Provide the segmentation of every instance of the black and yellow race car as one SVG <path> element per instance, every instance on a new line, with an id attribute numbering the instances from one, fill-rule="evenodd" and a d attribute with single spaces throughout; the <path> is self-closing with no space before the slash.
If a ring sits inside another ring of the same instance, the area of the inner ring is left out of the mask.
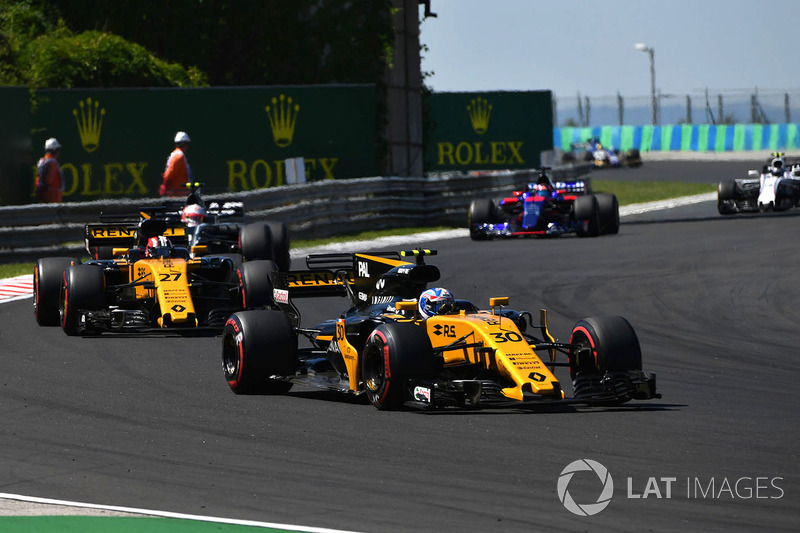
<path id="1" fill-rule="evenodd" d="M 418 297 L 441 275 L 437 267 L 424 263 L 424 256 L 436 254 L 431 250 L 414 250 L 405 252 L 308 255 L 306 270 L 273 274 L 273 295 L 278 309 L 237 312 L 229 318 L 223 330 L 222 360 L 225 379 L 234 393 L 285 393 L 296 383 L 359 395 L 364 393 L 378 409 L 394 409 L 405 405 L 419 408 L 474 407 L 548 401 L 565 402 L 565 391 L 553 371 L 558 366 L 569 367 L 575 399 L 584 402 L 620 403 L 633 400 L 657 398 L 655 375 L 642 371 L 641 349 L 635 332 L 625 317 L 605 316 L 583 319 L 574 326 L 569 342 L 557 342 L 548 330 L 546 310 L 541 310 L 536 320 L 529 312 L 507 309 L 507 297 L 489 298 L 489 310 L 481 310 L 466 300 L 454 300 L 426 319 Z M 300 314 L 293 300 L 300 297 L 347 295 L 352 306 L 340 316 L 310 328 L 301 327 Z M 557 361 L 557 355 L 566 356 L 566 361 Z"/>
<path id="2" fill-rule="evenodd" d="M 91 335 L 106 332 L 184 332 L 202 329 L 220 329 L 231 314 L 241 310 L 272 306 L 271 274 L 278 270 L 274 262 L 266 260 L 249 261 L 238 265 L 228 256 L 205 256 L 197 245 L 190 250 L 173 244 L 165 234 L 169 228 L 164 220 L 146 219 L 139 223 L 134 235 L 135 247 L 113 249 L 113 259 L 94 259 L 81 264 L 79 260 L 67 257 L 51 257 L 39 259 L 34 266 L 34 311 L 37 324 L 44 326 L 61 326 L 67 335 Z"/>
<path id="3" fill-rule="evenodd" d="M 238 264 L 245 260 L 273 260 L 283 271 L 290 268 L 290 238 L 287 226 L 283 221 L 268 220 L 246 223 L 244 204 L 240 201 L 230 200 L 206 200 L 201 194 L 202 183 L 187 183 L 189 194 L 185 200 L 167 200 L 162 205 L 143 207 L 127 213 L 101 213 L 100 222 L 85 225 L 85 245 L 90 257 L 97 259 L 113 259 L 113 248 L 134 246 L 138 224 L 143 219 L 157 219 L 166 222 L 167 228 L 164 233 L 176 245 L 192 249 L 197 246 L 203 255 L 226 255 Z"/>

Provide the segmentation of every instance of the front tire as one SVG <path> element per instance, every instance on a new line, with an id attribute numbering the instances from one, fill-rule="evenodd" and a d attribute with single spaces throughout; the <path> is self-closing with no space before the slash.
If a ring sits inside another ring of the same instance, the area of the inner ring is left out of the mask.
<path id="1" fill-rule="evenodd" d="M 232 391 L 237 394 L 280 394 L 288 392 L 292 388 L 292 383 L 273 376 L 286 376 L 292 373 L 296 367 L 297 338 L 287 316 L 280 311 L 266 310 L 237 312 L 229 318 L 223 330 L 223 338 L 222 361 L 225 378 Z"/>
<path id="2" fill-rule="evenodd" d="M 90 311 L 102 309 L 105 303 L 105 281 L 102 267 L 95 265 L 71 265 L 64 271 L 61 288 L 60 309 L 61 326 L 64 332 L 71 337 L 81 333 L 81 310 Z"/>
<path id="3" fill-rule="evenodd" d="M 424 327 L 409 323 L 388 323 L 377 327 L 370 336 L 363 351 L 361 364 L 362 378 L 366 394 L 371 403 L 380 410 L 389 410 L 401 408 L 405 398 L 407 380 L 413 378 L 433 378 L 441 368 L 441 360 L 435 356 L 429 339 Z"/>
<path id="4" fill-rule="evenodd" d="M 625 372 L 642 369 L 642 361 L 641 350 L 637 335 L 628 320 L 620 316 L 598 316 L 584 319 L 578 322 L 573 329 L 569 344 L 574 344 L 578 346 L 570 350 L 569 363 L 570 375 L 573 380 L 581 373 L 589 375 L 603 375 L 607 372 Z"/>
<path id="5" fill-rule="evenodd" d="M 718 212 L 722 215 L 728 215 L 737 213 L 736 204 L 736 184 L 735 180 L 728 180 L 719 182 L 718 187 Z"/>
<path id="6" fill-rule="evenodd" d="M 490 240 L 489 236 L 479 230 L 474 229 L 474 226 L 480 224 L 490 224 L 496 222 L 496 210 L 494 202 L 489 199 L 476 199 L 471 202 L 468 214 L 468 224 L 470 231 L 470 237 L 474 240 Z"/>
<path id="7" fill-rule="evenodd" d="M 255 309 L 273 306 L 273 292 L 272 275 L 278 272 L 278 267 L 273 261 L 265 260 L 258 260 L 242 263 L 237 269 L 240 289 L 242 309 Z"/>
<path id="8" fill-rule="evenodd" d="M 50 257 L 40 259 L 35 263 L 33 278 L 34 313 L 37 324 L 41 326 L 60 326 L 59 303 L 60 290 L 64 271 L 72 264 L 81 263 L 77 259 L 66 257 Z"/>
<path id="9" fill-rule="evenodd" d="M 577 225 L 577 235 L 580 237 L 595 237 L 599 235 L 600 222 L 598 201 L 596 195 L 583 195 L 577 197 L 574 203 L 574 218 Z"/>

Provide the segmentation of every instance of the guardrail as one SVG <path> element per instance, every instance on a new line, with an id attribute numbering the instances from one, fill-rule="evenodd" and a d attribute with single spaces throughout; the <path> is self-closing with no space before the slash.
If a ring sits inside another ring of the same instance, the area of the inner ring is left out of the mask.
<path id="1" fill-rule="evenodd" d="M 244 202 L 248 222 L 272 219 L 286 221 L 293 240 L 327 237 L 344 233 L 357 233 L 368 230 L 407 227 L 446 226 L 465 226 L 470 202 L 476 198 L 497 196 L 522 187 L 537 176 L 537 170 L 419 178 L 378 177 L 343 180 L 331 180 L 250 191 L 206 196 L 206 200 L 223 199 Z M 162 205 L 161 198 L 100 200 L 89 202 L 0 207 L 0 263 L 28 261 L 47 255 L 84 255 L 83 230 L 86 223 L 99 221 L 100 213 L 132 213 L 141 207 Z M 568 179 L 588 175 L 590 168 L 589 163 L 554 168 L 551 173 L 553 180 Z"/>

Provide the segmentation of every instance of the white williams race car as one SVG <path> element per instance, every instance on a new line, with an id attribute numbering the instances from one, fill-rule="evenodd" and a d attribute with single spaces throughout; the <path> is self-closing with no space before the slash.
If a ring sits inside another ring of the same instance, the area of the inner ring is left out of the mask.
<path id="1" fill-rule="evenodd" d="M 800 205 L 800 159 L 788 166 L 782 153 L 773 153 L 774 157 L 769 165 L 765 165 L 761 172 L 754 170 L 750 170 L 747 178 L 728 180 L 720 182 L 718 186 L 718 210 L 720 214 L 725 215 L 743 212 L 782 211 Z"/>

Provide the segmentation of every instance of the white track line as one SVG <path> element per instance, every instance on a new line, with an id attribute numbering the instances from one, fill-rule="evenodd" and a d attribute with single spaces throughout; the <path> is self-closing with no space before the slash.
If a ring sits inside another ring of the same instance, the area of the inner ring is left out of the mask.
<path id="1" fill-rule="evenodd" d="M 166 518 L 201 521 L 206 522 L 278 529 L 292 531 L 314 533 L 356 533 L 351 531 L 266 522 L 215 517 L 133 508 L 118 506 L 110 506 L 43 498 L 25 496 L 13 494 L 0 493 L 0 499 L 6 499 L 24 502 L 53 505 L 60 505 L 79 508 L 101 510 L 146 515 L 162 518 Z"/>

